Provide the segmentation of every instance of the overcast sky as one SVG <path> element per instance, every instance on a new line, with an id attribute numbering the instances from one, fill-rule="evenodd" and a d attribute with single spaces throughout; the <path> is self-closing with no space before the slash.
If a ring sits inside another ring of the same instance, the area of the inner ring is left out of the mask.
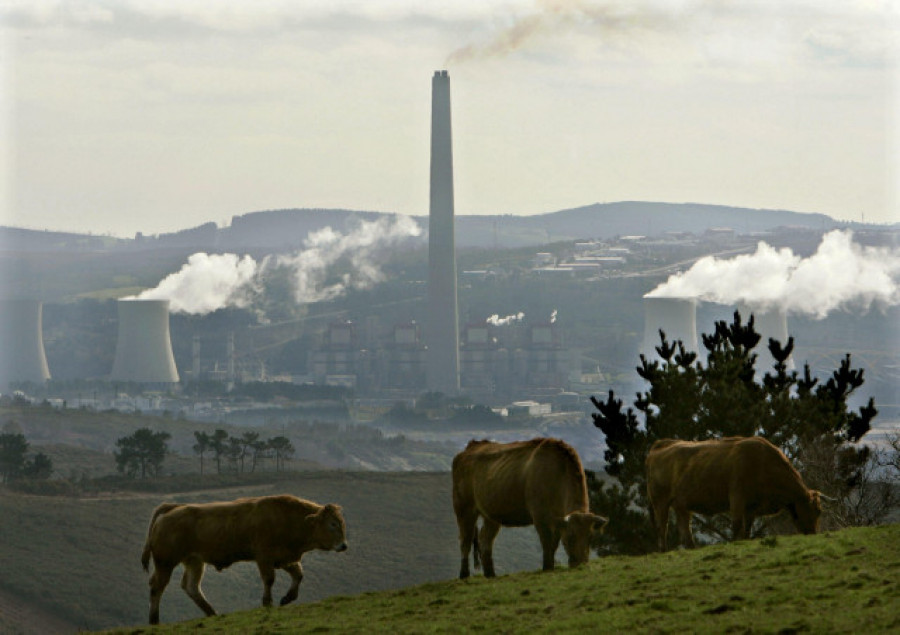
<path id="1" fill-rule="evenodd" d="M 0 5 L 0 223 L 9 225 L 129 236 L 178 230 L 256 210 L 307 207 L 341 208 L 427 214 L 431 75 L 435 69 L 450 69 L 457 214 L 535 214 L 605 201 L 634 200 L 705 203 L 826 213 L 839 219 L 900 222 L 898 52 L 899 2 L 872 0 L 546 0 L 424 2 L 420 0 L 76 0 L 1 0 Z"/>

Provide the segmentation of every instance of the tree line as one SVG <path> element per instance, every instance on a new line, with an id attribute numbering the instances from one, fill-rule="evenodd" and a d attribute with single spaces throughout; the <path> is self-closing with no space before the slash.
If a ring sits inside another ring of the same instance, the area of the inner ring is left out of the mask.
<path id="1" fill-rule="evenodd" d="M 289 438 L 280 435 L 263 440 L 258 432 L 248 431 L 237 437 L 229 435 L 224 429 L 217 429 L 212 433 L 194 431 L 195 444 L 191 448 L 199 458 L 201 476 L 205 473 L 207 458 L 213 463 L 217 474 L 254 472 L 268 461 L 274 461 L 275 471 L 283 471 L 287 461 L 293 457 L 295 449 Z M 165 458 L 171 453 L 167 444 L 172 435 L 166 432 L 155 432 L 148 428 L 140 428 L 132 434 L 119 438 L 116 442 L 117 449 L 114 454 L 118 471 L 132 478 L 147 478 L 161 475 Z"/>

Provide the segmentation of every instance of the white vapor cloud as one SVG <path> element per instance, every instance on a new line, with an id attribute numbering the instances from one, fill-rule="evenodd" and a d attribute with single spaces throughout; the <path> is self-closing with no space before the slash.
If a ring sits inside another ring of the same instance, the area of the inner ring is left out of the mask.
<path id="1" fill-rule="evenodd" d="M 259 268 L 254 259 L 247 255 L 241 258 L 234 254 L 210 254 L 199 252 L 189 256 L 187 263 L 177 272 L 166 277 L 156 288 L 145 291 L 138 295 L 137 299 L 168 299 L 170 311 L 197 314 L 205 314 L 226 306 L 245 307 L 249 303 L 250 297 L 248 292 L 256 285 Z"/>
<path id="2" fill-rule="evenodd" d="M 853 242 L 850 231 L 832 231 L 825 235 L 816 252 L 808 258 L 801 258 L 788 248 L 776 249 L 763 242 L 758 243 L 756 252 L 725 260 L 710 256 L 698 260 L 688 271 L 674 275 L 645 296 L 694 298 L 725 304 L 743 303 L 756 310 L 781 309 L 791 313 L 808 315 L 820 319 L 839 308 L 853 308 L 865 312 L 874 305 L 891 306 L 900 303 L 900 250 L 887 248 L 865 247 Z"/>
<path id="3" fill-rule="evenodd" d="M 512 323 L 521 321 L 525 316 L 524 312 L 519 312 L 502 318 L 497 314 L 492 315 L 486 319 L 486 323 L 496 326 L 502 326 L 512 324 Z"/>
<path id="4" fill-rule="evenodd" d="M 265 277 L 276 270 L 287 270 L 292 280 L 294 301 L 299 304 L 328 300 L 341 296 L 348 290 L 368 288 L 385 279 L 380 264 L 385 250 L 408 238 L 420 235 L 421 229 L 411 217 L 395 216 L 372 221 L 361 221 L 350 233 L 343 234 L 329 227 L 309 234 L 305 242 L 305 249 L 290 255 L 268 256 L 258 263 L 249 254 L 241 258 L 234 254 L 210 255 L 202 252 L 193 254 L 179 271 L 168 276 L 156 287 L 138 294 L 137 299 L 168 299 L 171 312 L 204 314 L 226 307 L 247 308 L 265 289 Z M 347 259 L 349 267 L 336 280 L 325 282 L 340 259 Z"/>

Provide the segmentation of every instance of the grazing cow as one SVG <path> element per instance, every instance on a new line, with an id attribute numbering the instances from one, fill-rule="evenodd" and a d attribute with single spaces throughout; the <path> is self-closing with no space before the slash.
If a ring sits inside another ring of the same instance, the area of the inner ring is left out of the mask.
<path id="1" fill-rule="evenodd" d="M 154 571 L 150 579 L 150 624 L 158 624 L 160 599 L 176 566 L 183 563 L 184 569 L 181 585 L 189 597 L 209 616 L 216 613 L 199 588 L 206 563 L 221 571 L 237 561 L 256 561 L 264 587 L 262 604 L 270 607 L 272 603 L 271 591 L 277 567 L 291 575 L 292 583 L 287 593 L 281 600 L 281 605 L 295 601 L 302 578 L 301 558 L 304 553 L 316 549 L 341 552 L 347 549 L 344 519 L 339 506 L 330 504 L 324 506 L 289 495 L 277 495 L 203 504 L 163 503 L 156 508 L 151 519 L 141 559 L 144 569 L 148 572 L 151 555 L 154 563 Z"/>
<path id="2" fill-rule="evenodd" d="M 652 445 L 645 462 L 648 494 L 653 512 L 653 519 L 657 532 L 659 549 L 664 552 L 667 547 L 668 513 L 670 506 L 675 510 L 681 544 L 688 547 L 694 546 L 691 528 L 691 512 L 707 515 L 730 512 L 734 539 L 746 539 L 755 518 L 775 514 L 784 509 L 788 510 L 798 531 L 809 535 L 816 532 L 821 511 L 820 492 L 806 488 L 800 475 L 778 448 L 762 437 L 732 437 L 705 441 L 658 440 Z"/>
<path id="3" fill-rule="evenodd" d="M 465 450 L 455 456 L 452 464 L 453 504 L 458 524 L 461 556 L 460 579 L 469 577 L 468 554 L 474 543 L 474 563 L 476 570 L 483 561 L 485 577 L 495 577 L 492 555 L 493 543 L 501 527 L 535 526 L 543 549 L 543 570 L 553 570 L 556 551 L 561 540 L 569 558 L 569 566 L 576 566 L 588 561 L 591 536 L 595 529 L 602 529 L 607 522 L 606 518 L 589 513 L 588 498 L 585 475 L 578 455 L 572 447 L 558 439 L 538 438 L 532 440 L 505 444 L 488 441 L 470 441 Z M 477 521 L 480 515 L 483 519 L 481 531 L 477 535 Z"/>

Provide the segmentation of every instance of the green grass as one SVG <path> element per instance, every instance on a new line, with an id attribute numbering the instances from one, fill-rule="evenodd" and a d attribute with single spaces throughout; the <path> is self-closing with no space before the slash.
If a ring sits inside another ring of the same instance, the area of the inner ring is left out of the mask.
<path id="1" fill-rule="evenodd" d="M 274 609 L 258 609 L 153 628 L 129 628 L 111 632 L 128 633 L 226 632 L 231 633 L 366 632 L 416 633 L 439 632 L 641 632 L 890 632 L 900 628 L 900 524 L 873 528 L 852 529 L 818 536 L 791 536 L 637 557 L 614 557 L 593 560 L 582 569 L 519 573 L 490 580 L 478 577 L 465 581 L 451 580 L 392 591 L 330 598 L 314 604 Z"/>

